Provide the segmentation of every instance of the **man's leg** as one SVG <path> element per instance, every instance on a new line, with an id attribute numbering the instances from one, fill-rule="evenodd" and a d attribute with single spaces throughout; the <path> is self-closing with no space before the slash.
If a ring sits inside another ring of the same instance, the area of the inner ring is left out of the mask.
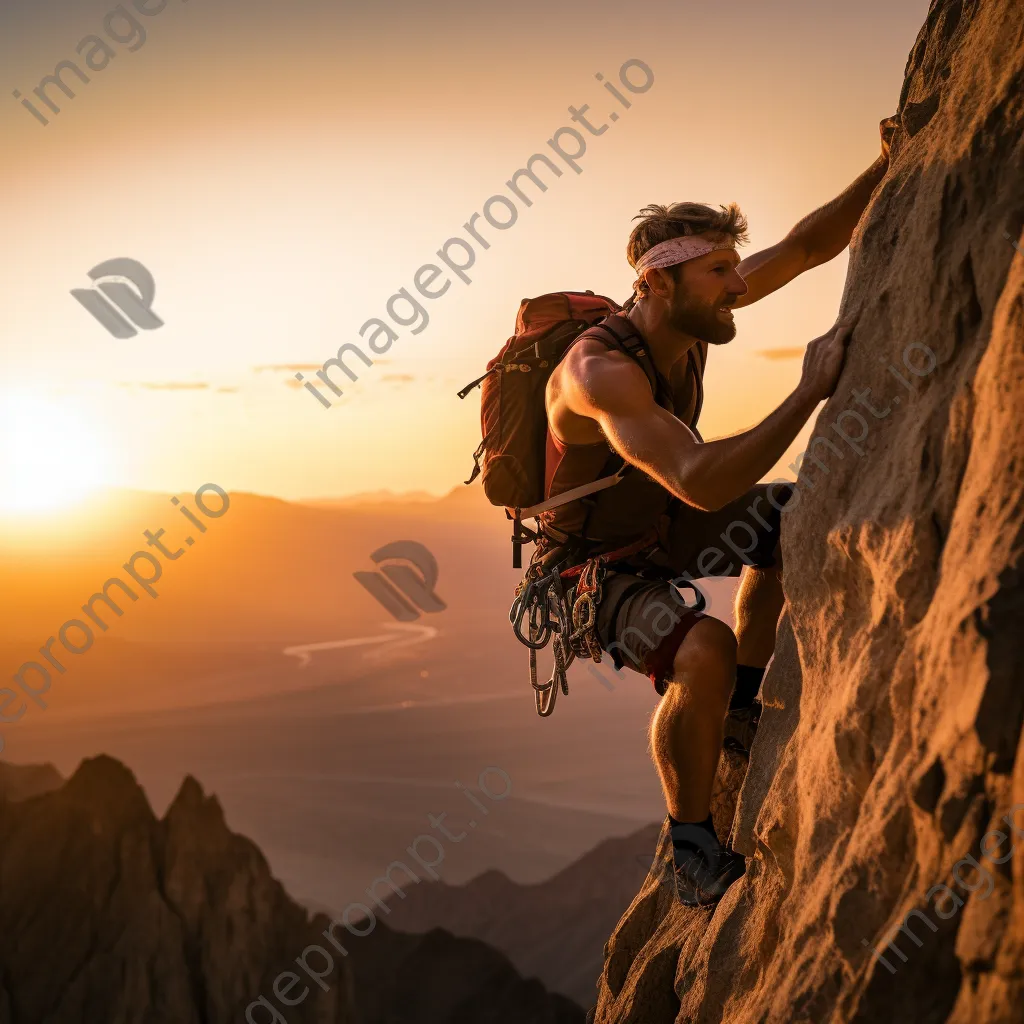
<path id="1" fill-rule="evenodd" d="M 670 679 L 665 685 L 664 695 L 652 721 L 651 744 L 669 812 L 669 831 L 673 850 L 675 887 L 678 900 L 690 907 L 714 905 L 744 872 L 744 859 L 719 844 L 710 810 L 711 792 L 722 747 L 724 720 L 735 677 L 737 641 L 729 626 L 716 618 L 701 618 L 687 633 L 675 654 Z"/>
<path id="2" fill-rule="evenodd" d="M 725 726 L 726 749 L 749 754 L 755 737 L 762 706 L 757 700 L 766 666 L 773 653 L 778 620 L 784 602 L 781 579 L 781 551 L 777 545 L 774 555 L 776 565 L 769 568 L 744 567 L 735 607 L 738 642 L 738 659 L 735 688 L 732 694 Z"/>
<path id="3" fill-rule="evenodd" d="M 661 780 L 670 816 L 680 822 L 701 822 L 709 815 L 711 793 L 723 741 L 724 721 L 735 679 L 737 640 L 729 626 L 718 619 L 707 617 L 697 622 L 687 633 L 674 658 L 671 678 L 652 719 L 650 737 L 652 755 Z"/>
<path id="4" fill-rule="evenodd" d="M 781 543 L 774 551 L 775 566 L 765 569 L 758 569 L 751 566 L 744 567 L 735 602 L 736 633 L 738 642 L 737 664 L 764 669 L 773 653 L 778 620 L 783 606 Z"/>
<path id="5" fill-rule="evenodd" d="M 783 601 L 780 578 L 782 567 L 780 544 L 781 508 L 791 497 L 792 485 L 773 484 L 757 485 L 744 495 L 713 513 L 704 512 L 682 504 L 675 510 L 668 534 L 669 563 L 689 579 L 707 576 L 703 566 L 709 553 L 722 553 L 729 547 L 736 557 L 728 559 L 727 567 L 716 575 L 742 577 L 736 601 L 736 633 L 739 644 L 737 684 L 731 705 L 732 709 L 749 708 L 757 694 L 763 672 L 773 652 L 777 624 Z M 756 569 L 750 562 L 769 567 Z"/>

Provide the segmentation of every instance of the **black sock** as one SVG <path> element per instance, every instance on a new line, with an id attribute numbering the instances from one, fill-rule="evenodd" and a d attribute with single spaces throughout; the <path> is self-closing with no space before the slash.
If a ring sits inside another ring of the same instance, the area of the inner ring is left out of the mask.
<path id="1" fill-rule="evenodd" d="M 745 665 L 737 665 L 736 672 L 736 685 L 729 706 L 729 710 L 747 709 L 751 706 L 758 694 L 765 671 L 765 667 L 756 667 Z"/>
<path id="2" fill-rule="evenodd" d="M 710 835 L 714 845 L 718 842 L 711 814 L 704 820 L 699 822 L 682 822 L 668 815 L 670 830 L 674 827 L 685 825 L 690 827 L 686 830 L 698 829 Z M 701 844 L 699 835 L 694 834 L 692 841 L 686 838 L 678 839 L 672 838 L 674 852 L 680 852 L 686 850 L 700 850 L 705 844 Z"/>

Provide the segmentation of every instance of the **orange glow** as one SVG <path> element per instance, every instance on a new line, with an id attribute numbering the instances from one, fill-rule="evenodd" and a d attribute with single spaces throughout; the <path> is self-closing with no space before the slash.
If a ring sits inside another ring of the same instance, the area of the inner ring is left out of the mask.
<path id="1" fill-rule="evenodd" d="M 0 510 L 10 513 L 30 513 L 69 508 L 107 484 L 110 461 L 110 453 L 103 438 L 79 412 L 69 406 L 35 396 L 7 395 L 0 398 Z"/>

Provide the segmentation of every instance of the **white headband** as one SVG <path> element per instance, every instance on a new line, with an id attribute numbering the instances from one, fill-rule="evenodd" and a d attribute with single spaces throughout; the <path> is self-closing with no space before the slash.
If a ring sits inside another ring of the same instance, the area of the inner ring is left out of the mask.
<path id="1" fill-rule="evenodd" d="M 663 268 L 694 259 L 713 251 L 725 249 L 735 249 L 735 243 L 731 241 L 715 243 L 699 236 L 682 236 L 667 240 L 654 246 L 642 255 L 634 267 L 639 278 L 647 269 Z"/>

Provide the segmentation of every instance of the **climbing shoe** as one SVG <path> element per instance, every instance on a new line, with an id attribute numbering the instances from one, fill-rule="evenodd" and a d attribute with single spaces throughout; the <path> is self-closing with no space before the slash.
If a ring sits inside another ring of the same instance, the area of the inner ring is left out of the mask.
<path id="1" fill-rule="evenodd" d="M 722 897 L 728 888 L 745 873 L 745 858 L 723 846 L 716 837 L 710 818 L 704 823 L 679 823 L 671 825 L 670 831 L 673 847 L 675 892 L 680 902 L 689 907 L 713 907 Z"/>
<path id="2" fill-rule="evenodd" d="M 755 699 L 750 707 L 731 710 L 727 713 L 725 721 L 725 736 L 723 744 L 724 749 L 748 755 L 756 733 L 763 706 L 760 701 Z"/>

